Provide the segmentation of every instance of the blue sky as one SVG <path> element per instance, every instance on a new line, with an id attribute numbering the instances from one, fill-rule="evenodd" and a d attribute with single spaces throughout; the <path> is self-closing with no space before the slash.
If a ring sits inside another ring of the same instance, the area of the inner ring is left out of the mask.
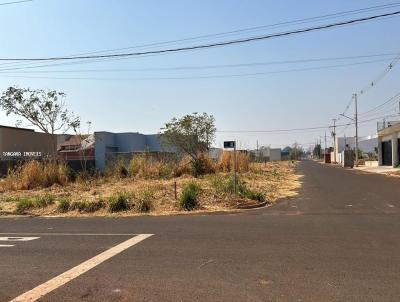
<path id="1" fill-rule="evenodd" d="M 309 127 L 327 125 L 343 111 L 353 93 L 360 90 L 384 70 L 390 62 L 381 62 L 331 69 L 262 75 L 250 77 L 171 80 L 133 80 L 138 78 L 185 77 L 264 72 L 364 61 L 372 59 L 335 62 L 322 62 L 199 70 L 151 71 L 77 72 L 78 70 L 109 69 L 136 69 L 247 63 L 392 53 L 400 53 L 398 34 L 400 17 L 289 37 L 214 49 L 113 61 L 30 69 L 30 73 L 0 73 L 0 92 L 11 85 L 58 90 L 66 92 L 68 106 L 82 117 L 83 121 L 91 121 L 94 130 L 156 132 L 173 117 L 193 112 L 206 112 L 215 115 L 218 130 L 264 130 Z M 147 44 L 270 24 L 390 3 L 389 1 L 346 0 L 330 1 L 206 1 L 54 0 L 35 0 L 30 2 L 0 7 L 0 36 L 2 40 L 0 57 L 42 57 L 74 54 Z M 296 133 L 262 134 L 248 133 L 232 134 L 218 133 L 216 145 L 220 145 L 224 139 L 237 139 L 243 147 L 254 147 L 256 143 L 280 147 L 296 141 L 306 146 L 324 134 L 325 130 Z M 359 111 L 364 112 L 399 92 L 399 65 L 378 84 L 359 99 Z M 355 18 L 397 9 L 387 10 L 302 25 L 266 30 L 259 33 L 268 33 Z M 361 124 L 360 135 L 374 134 L 376 123 Z M 16 119 L 0 113 L 0 124 L 13 125 Z M 54 77 L 85 78 L 106 78 L 106 80 L 68 79 L 54 79 Z M 352 126 L 346 130 L 347 137 L 355 134 Z M 59 71 L 53 73 L 31 73 L 38 71 Z M 172 46 L 202 43 L 194 41 Z M 128 78 L 121 82 L 115 78 Z M 20 77 L 46 77 L 42 78 L 24 78 Z"/>

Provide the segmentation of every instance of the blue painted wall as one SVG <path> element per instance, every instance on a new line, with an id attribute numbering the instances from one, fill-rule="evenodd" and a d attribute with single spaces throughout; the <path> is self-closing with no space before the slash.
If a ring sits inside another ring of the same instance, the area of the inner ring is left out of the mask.
<path id="1" fill-rule="evenodd" d="M 106 167 L 106 153 L 109 152 L 141 152 L 145 151 L 154 152 L 160 152 L 164 150 L 160 142 L 160 136 L 157 134 L 147 135 L 139 133 L 122 133 L 100 132 L 95 132 L 95 154 L 96 168 L 101 171 L 104 171 Z"/>

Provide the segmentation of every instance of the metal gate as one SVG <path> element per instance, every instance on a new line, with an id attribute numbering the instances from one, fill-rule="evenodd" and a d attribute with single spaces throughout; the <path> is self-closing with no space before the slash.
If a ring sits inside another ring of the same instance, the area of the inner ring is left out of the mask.
<path id="1" fill-rule="evenodd" d="M 391 141 L 384 141 L 386 142 L 382 142 L 382 163 L 383 165 L 392 166 L 392 145 Z"/>

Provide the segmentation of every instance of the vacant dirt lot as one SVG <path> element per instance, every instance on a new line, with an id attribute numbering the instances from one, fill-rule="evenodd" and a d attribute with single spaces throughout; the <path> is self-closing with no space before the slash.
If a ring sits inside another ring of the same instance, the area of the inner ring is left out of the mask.
<path id="1" fill-rule="evenodd" d="M 196 199 L 197 205 L 192 212 L 226 211 L 235 209 L 239 206 L 256 204 L 264 201 L 268 204 L 274 203 L 279 199 L 295 196 L 300 185 L 300 175 L 296 174 L 296 162 L 275 162 L 273 163 L 252 163 L 248 172 L 239 174 L 239 193 L 235 196 L 232 192 L 232 175 L 228 173 L 219 173 L 207 175 L 196 179 L 190 176 L 184 176 L 166 179 L 146 179 L 103 177 L 86 180 L 82 180 L 62 185 L 54 185 L 48 188 L 25 190 L 10 190 L 2 189 L 0 184 L 0 214 L 5 215 L 23 214 L 71 216 L 94 215 L 98 216 L 113 215 L 140 215 L 144 213 L 152 215 L 164 215 L 189 212 L 183 210 L 181 202 L 183 190 L 188 183 L 196 183 L 199 189 Z M 111 201 L 121 202 L 125 198 L 127 204 L 116 210 L 110 210 Z"/>

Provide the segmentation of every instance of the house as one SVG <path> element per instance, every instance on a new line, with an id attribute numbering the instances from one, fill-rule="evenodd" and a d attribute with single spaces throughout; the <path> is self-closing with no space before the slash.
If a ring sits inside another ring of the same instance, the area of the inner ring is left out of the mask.
<path id="1" fill-rule="evenodd" d="M 260 149 L 251 151 L 251 152 L 256 160 L 261 161 L 279 161 L 282 159 L 281 154 L 281 150 L 280 148 L 262 147 Z"/>
<path id="2" fill-rule="evenodd" d="M 94 139 L 94 135 L 67 135 L 63 134 L 58 136 L 57 154 L 58 159 L 66 162 L 69 166 L 75 170 L 79 170 L 84 169 L 84 170 L 91 169 L 95 169 L 95 154 Z"/>
<path id="3" fill-rule="evenodd" d="M 396 167 L 399 165 L 400 151 L 399 145 L 400 141 L 400 121 L 395 121 L 389 122 L 378 123 L 378 162 L 380 166 L 389 166 Z"/>
<path id="4" fill-rule="evenodd" d="M 19 162 L 31 159 L 36 159 L 40 160 L 52 157 L 56 157 L 57 139 L 56 135 L 44 133 L 36 132 L 32 129 L 4 126 L 0 126 L 0 175 L 3 175 L 7 173 L 8 169 L 14 167 Z"/>
<path id="5" fill-rule="evenodd" d="M 343 152 L 348 149 L 353 150 L 355 149 L 356 143 L 355 137 L 336 137 L 335 142 L 335 151 L 331 153 L 331 160 L 332 162 L 336 161 L 338 163 L 343 163 Z M 364 154 L 368 154 L 373 156 L 377 156 L 378 139 L 378 135 L 370 135 L 372 136 L 359 137 L 358 142 L 358 149 Z"/>

